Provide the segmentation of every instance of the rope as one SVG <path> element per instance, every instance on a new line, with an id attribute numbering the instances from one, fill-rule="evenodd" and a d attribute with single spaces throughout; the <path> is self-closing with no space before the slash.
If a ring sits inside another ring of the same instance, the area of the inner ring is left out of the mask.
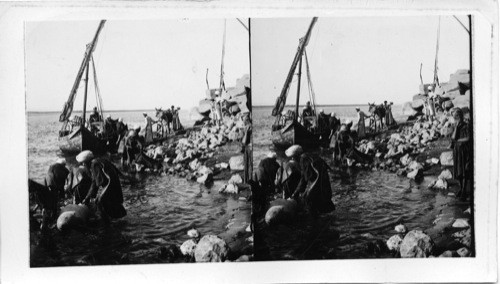
<path id="1" fill-rule="evenodd" d="M 95 90 L 96 97 L 96 101 L 97 107 L 102 118 L 104 119 L 103 107 L 102 100 L 100 93 L 100 88 L 99 90 L 97 75 L 93 57 L 92 55 L 91 59 L 93 70 Z"/>
<path id="2" fill-rule="evenodd" d="M 304 49 L 304 53 L 306 61 L 306 68 L 308 83 L 308 87 L 310 100 L 314 110 L 315 114 L 315 117 L 314 115 L 316 126 L 318 122 L 317 119 L 317 115 L 315 98 L 315 94 L 311 78 L 310 70 L 307 53 Z"/>

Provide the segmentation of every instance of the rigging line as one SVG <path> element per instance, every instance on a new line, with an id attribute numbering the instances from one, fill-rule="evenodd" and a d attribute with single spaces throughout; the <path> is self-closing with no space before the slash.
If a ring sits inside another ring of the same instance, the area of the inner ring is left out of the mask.
<path id="1" fill-rule="evenodd" d="M 468 28 L 458 19 L 458 16 L 457 18 L 454 14 L 453 16 L 459 23 L 467 32 L 469 35 L 470 33 L 470 32 Z"/>
<path id="2" fill-rule="evenodd" d="M 306 51 L 304 51 L 304 55 L 306 60 L 306 71 L 308 82 L 309 91 L 311 102 L 312 100 L 313 107 L 315 111 L 315 114 L 317 114 L 316 112 L 316 108 L 315 93 L 313 87 L 310 70 L 308 58 Z"/>
<path id="3" fill-rule="evenodd" d="M 96 103 L 100 112 L 102 117 L 104 118 L 104 116 L 102 100 L 100 93 L 100 90 L 98 85 L 98 81 L 97 77 L 96 70 L 93 57 L 91 57 L 91 60 L 93 68 L 94 81 L 96 98 Z"/>
<path id="4" fill-rule="evenodd" d="M 97 65 L 99 65 L 100 60 L 104 47 L 104 43 L 106 39 L 107 33 L 107 29 L 104 30 L 104 34 L 102 41 L 101 39 L 101 46 L 97 62 Z M 102 28 L 104 29 L 104 27 Z"/>

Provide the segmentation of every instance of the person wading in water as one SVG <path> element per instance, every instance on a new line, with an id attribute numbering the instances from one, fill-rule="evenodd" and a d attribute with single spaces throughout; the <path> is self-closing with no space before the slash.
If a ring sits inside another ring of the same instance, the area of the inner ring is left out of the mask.
<path id="1" fill-rule="evenodd" d="M 89 191 L 82 203 L 88 205 L 91 201 L 95 197 L 98 210 L 103 221 L 107 224 L 109 224 L 111 218 L 121 218 L 126 215 L 126 211 L 123 205 L 123 196 L 121 184 L 119 178 L 119 170 L 105 157 L 94 158 L 93 154 L 90 150 L 86 150 L 77 155 L 76 160 L 90 171 L 92 178 L 92 183 Z M 101 190 L 99 194 L 99 189 Z"/>

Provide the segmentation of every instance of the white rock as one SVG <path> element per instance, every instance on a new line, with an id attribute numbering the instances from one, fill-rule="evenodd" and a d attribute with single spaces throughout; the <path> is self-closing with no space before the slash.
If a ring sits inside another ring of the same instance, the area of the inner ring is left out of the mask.
<path id="1" fill-rule="evenodd" d="M 400 235 L 393 235 L 393 236 L 388 239 L 390 240 L 387 240 L 386 244 L 389 250 L 398 251 L 399 251 L 400 247 L 401 244 L 403 240 Z"/>
<path id="2" fill-rule="evenodd" d="M 244 159 L 243 155 L 237 155 L 239 156 L 234 156 L 230 158 L 229 162 L 229 166 L 231 170 L 235 171 L 240 170 L 244 170 Z"/>
<path id="3" fill-rule="evenodd" d="M 440 189 L 447 189 L 448 187 L 447 181 L 443 179 L 438 179 L 433 186 L 433 188 Z"/>
<path id="4" fill-rule="evenodd" d="M 453 166 L 453 153 L 452 151 L 449 151 L 441 153 L 440 158 L 440 162 L 442 166 Z"/>
<path id="5" fill-rule="evenodd" d="M 417 170 L 414 170 L 407 174 L 407 177 L 414 180 L 417 180 L 423 176 L 423 174 L 421 170 L 419 169 L 415 169 Z"/>
<path id="6" fill-rule="evenodd" d="M 180 250 L 183 255 L 184 255 L 194 256 L 194 253 L 197 245 L 192 239 L 186 241 L 180 246 Z"/>
<path id="7" fill-rule="evenodd" d="M 394 229 L 396 232 L 401 233 L 406 233 L 407 231 L 407 229 L 405 225 L 401 224 L 397 225 L 396 225 Z"/>
<path id="8" fill-rule="evenodd" d="M 434 243 L 430 237 L 421 231 L 416 230 L 412 230 L 406 235 L 402 242 L 400 246 L 400 254 L 402 258 L 407 258 L 426 257 L 430 255 L 434 247 Z"/>
<path id="9" fill-rule="evenodd" d="M 228 184 L 223 187 L 219 189 L 219 193 L 236 194 L 238 193 L 238 187 L 234 184 Z"/>
<path id="10" fill-rule="evenodd" d="M 243 180 L 239 174 L 234 174 L 234 176 L 233 174 L 228 182 L 230 184 L 238 184 L 243 183 Z"/>
<path id="11" fill-rule="evenodd" d="M 457 228 L 468 228 L 470 226 L 467 219 L 459 218 L 460 219 L 456 219 L 452 226 L 452 227 Z"/>
<path id="12" fill-rule="evenodd" d="M 199 242 L 196 246 L 194 253 L 195 258 L 196 262 L 222 262 L 226 260 L 229 250 L 228 246 L 224 240 L 214 235 L 205 235 Z"/>
<path id="13" fill-rule="evenodd" d="M 199 231 L 195 229 L 192 229 L 188 231 L 187 234 L 190 238 L 195 238 L 195 239 L 200 237 L 200 235 Z"/>
<path id="14" fill-rule="evenodd" d="M 446 169 L 442 171 L 438 178 L 438 179 L 442 179 L 447 180 L 452 179 L 453 176 L 452 175 L 451 171 L 448 169 Z"/>
<path id="15" fill-rule="evenodd" d="M 201 176 L 196 180 L 196 181 L 201 184 L 207 185 L 211 183 L 212 181 L 213 183 L 213 175 L 211 174 L 205 174 Z"/>

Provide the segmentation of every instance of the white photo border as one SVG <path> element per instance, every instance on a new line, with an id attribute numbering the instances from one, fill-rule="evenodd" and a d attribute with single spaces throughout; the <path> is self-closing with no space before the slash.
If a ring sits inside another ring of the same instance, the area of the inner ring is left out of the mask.
<path id="1" fill-rule="evenodd" d="M 323 0 L 312 2 L 301 0 L 291 2 L 258 0 L 249 2 L 226 1 L 76 1 L 62 2 L 32 1 L 0 2 L 0 119 L 4 126 L 0 146 L 3 151 L 3 161 L 1 169 L 3 183 L 0 192 L 0 276 L 3 283 L 87 283 L 91 281 L 108 281 L 128 283 L 147 282 L 239 283 L 364 282 L 370 283 L 387 282 L 497 282 L 498 182 L 498 129 L 499 95 L 498 50 L 498 4 L 493 1 L 399 1 L 395 0 L 379 1 L 331 1 Z M 27 175 L 27 130 L 25 90 L 24 26 L 27 21 L 128 20 L 181 18 L 219 18 L 242 17 L 246 18 L 293 17 L 403 16 L 420 15 L 473 15 L 473 83 L 475 126 L 475 193 L 476 258 L 389 259 L 333 260 L 205 264 L 166 264 L 41 268 L 29 268 L 30 249 L 29 242 Z"/>

